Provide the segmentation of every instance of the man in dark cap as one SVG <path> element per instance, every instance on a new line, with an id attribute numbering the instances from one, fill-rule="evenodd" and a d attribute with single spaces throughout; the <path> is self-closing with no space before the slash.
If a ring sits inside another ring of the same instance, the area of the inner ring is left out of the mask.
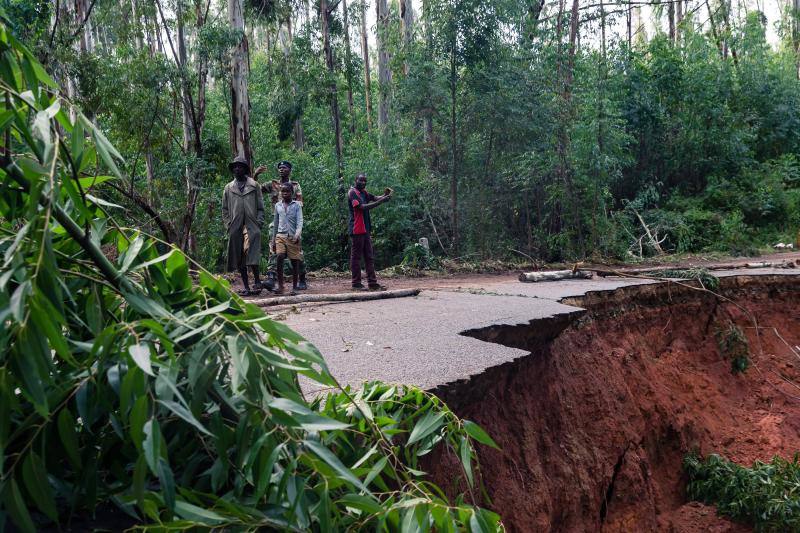
<path id="1" fill-rule="evenodd" d="M 239 271 L 244 287 L 239 294 L 246 295 L 259 294 L 262 288 L 259 276 L 259 263 L 261 255 L 261 231 L 265 218 L 263 197 L 261 187 L 250 176 L 250 167 L 244 156 L 237 156 L 228 166 L 235 178 L 224 187 L 222 207 L 223 220 L 228 234 L 227 263 L 227 271 Z M 247 267 L 250 267 L 254 280 L 254 286 L 252 291 L 249 285 Z"/>
<path id="2" fill-rule="evenodd" d="M 288 161 L 280 161 L 277 165 L 279 179 L 264 185 L 262 190 L 270 195 L 270 200 L 274 210 L 275 205 L 280 199 L 281 188 L 283 184 L 288 183 L 292 185 L 293 191 L 292 200 L 303 206 L 303 197 L 302 190 L 299 183 L 291 180 L 292 164 Z M 277 257 L 275 253 L 270 253 L 268 260 L 268 275 L 266 286 L 268 290 L 273 290 L 277 280 L 276 269 Z M 299 281 L 296 289 L 303 290 L 307 290 L 306 269 L 303 254 L 301 250 L 299 265 Z M 257 168 L 256 173 L 259 174 L 267 169 L 261 166 Z"/>

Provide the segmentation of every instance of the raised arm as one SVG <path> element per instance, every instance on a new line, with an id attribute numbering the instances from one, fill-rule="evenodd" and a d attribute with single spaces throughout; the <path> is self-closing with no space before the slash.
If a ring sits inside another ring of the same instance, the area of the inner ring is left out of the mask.
<path id="1" fill-rule="evenodd" d="M 391 198 L 391 193 L 388 193 L 381 196 L 368 195 L 368 202 L 364 203 L 361 203 L 357 196 L 351 193 L 348 196 L 350 202 L 354 209 L 369 210 L 377 206 L 390 200 Z"/>

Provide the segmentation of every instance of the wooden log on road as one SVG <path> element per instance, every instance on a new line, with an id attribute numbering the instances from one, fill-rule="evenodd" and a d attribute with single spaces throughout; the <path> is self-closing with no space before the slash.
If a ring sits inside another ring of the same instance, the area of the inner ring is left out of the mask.
<path id="1" fill-rule="evenodd" d="M 648 275 L 657 276 L 661 273 L 672 271 L 681 270 L 703 269 L 708 271 L 727 270 L 770 268 L 792 269 L 797 267 L 796 261 L 790 260 L 785 260 L 774 262 L 755 262 L 743 263 L 696 265 L 676 265 L 657 267 L 647 267 L 635 268 L 619 267 L 621 268 L 607 267 L 598 268 L 590 267 L 582 267 L 593 271 L 602 277 L 609 276 L 618 276 L 620 273 L 630 275 Z"/>
<path id="2" fill-rule="evenodd" d="M 249 300 L 247 302 L 263 307 L 301 303 L 324 302 L 364 301 L 415 296 L 419 295 L 420 289 L 395 289 L 397 290 L 352 292 L 335 294 L 306 294 L 291 296 L 279 296 Z"/>
<path id="3" fill-rule="evenodd" d="M 559 271 L 548 271 L 521 273 L 519 276 L 519 281 L 524 282 L 533 282 L 552 281 L 572 279 L 591 279 L 593 274 L 589 271 L 581 270 L 561 270 Z"/>

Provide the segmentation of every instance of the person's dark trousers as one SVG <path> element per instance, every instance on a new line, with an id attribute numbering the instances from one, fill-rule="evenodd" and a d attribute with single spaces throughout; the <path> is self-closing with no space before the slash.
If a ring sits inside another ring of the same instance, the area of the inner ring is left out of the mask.
<path id="1" fill-rule="evenodd" d="M 357 285 L 361 283 L 361 259 L 363 257 L 367 274 L 367 281 L 371 284 L 377 283 L 377 278 L 374 265 L 374 258 L 372 242 L 369 234 L 362 234 L 358 235 L 351 235 L 351 254 L 350 258 L 351 274 L 351 280 L 353 285 Z"/>

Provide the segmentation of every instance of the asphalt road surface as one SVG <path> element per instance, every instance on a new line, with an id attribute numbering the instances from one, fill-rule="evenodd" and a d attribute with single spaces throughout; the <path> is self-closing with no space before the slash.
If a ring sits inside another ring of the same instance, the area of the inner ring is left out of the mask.
<path id="1" fill-rule="evenodd" d="M 550 317 L 557 319 L 575 313 L 583 313 L 581 309 L 559 303 L 562 298 L 583 295 L 591 291 L 605 291 L 654 281 L 613 277 L 533 283 L 522 283 L 511 274 L 504 276 L 483 277 L 459 286 L 426 287 L 417 297 L 308 306 L 269 312 L 281 316 L 289 326 L 315 344 L 325 357 L 331 370 L 341 383 L 357 387 L 365 381 L 379 379 L 387 382 L 412 384 L 428 390 L 467 379 L 491 367 L 512 361 L 527 354 L 525 350 L 482 341 L 464 334 L 464 332 L 496 327 L 524 325 L 534 320 Z M 774 274 L 800 276 L 799 269 L 752 269 L 713 272 L 716 276 Z M 319 386 L 305 381 L 303 388 L 309 394 L 323 392 Z"/>

